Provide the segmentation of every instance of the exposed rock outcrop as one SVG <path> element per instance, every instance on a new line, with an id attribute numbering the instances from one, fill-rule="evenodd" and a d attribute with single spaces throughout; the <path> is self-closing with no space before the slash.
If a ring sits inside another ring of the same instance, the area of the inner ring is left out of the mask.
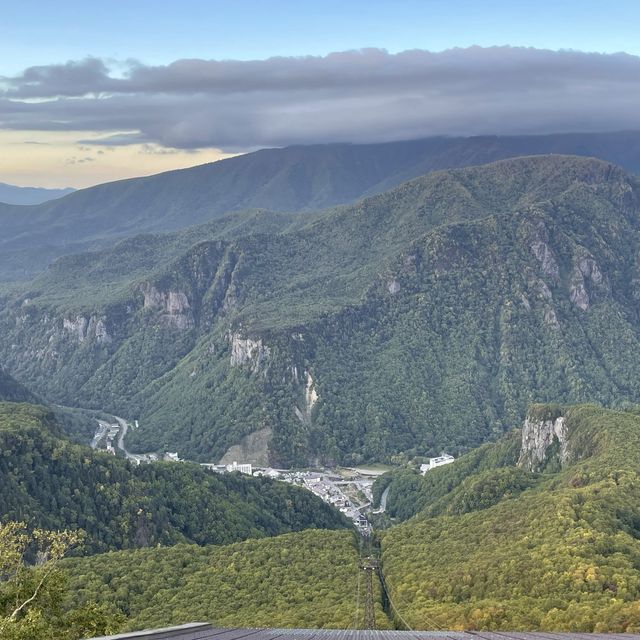
<path id="1" fill-rule="evenodd" d="M 525 309 L 526 311 L 530 311 L 531 309 L 531 305 L 527 297 L 522 293 L 520 296 L 520 301 L 522 305 Z"/>
<path id="2" fill-rule="evenodd" d="M 545 311 L 544 318 L 544 322 L 549 326 L 555 330 L 560 329 L 560 324 L 557 318 L 556 312 L 553 308 L 549 308 Z"/>
<path id="3" fill-rule="evenodd" d="M 587 254 L 577 259 L 574 264 L 570 279 L 569 288 L 570 301 L 583 311 L 588 310 L 590 303 L 590 299 L 587 287 L 588 279 L 592 285 L 598 286 L 604 284 L 604 278 L 600 269 L 594 258 Z"/>
<path id="4" fill-rule="evenodd" d="M 318 400 L 318 395 L 315 388 L 315 384 L 313 379 L 310 373 L 306 371 L 306 378 L 307 378 L 305 390 L 305 407 L 309 415 L 313 409 Z"/>
<path id="5" fill-rule="evenodd" d="M 304 406 L 301 410 L 297 405 L 294 409 L 299 420 L 305 424 L 311 424 L 312 412 L 319 398 L 315 388 L 315 384 L 311 374 L 307 371 L 305 371 L 306 381 L 304 395 Z"/>
<path id="6" fill-rule="evenodd" d="M 239 444 L 231 446 L 219 461 L 219 464 L 229 464 L 235 461 L 251 464 L 264 467 L 269 466 L 269 444 L 272 434 L 272 430 L 267 427 L 251 433 L 243 437 Z"/>
<path id="7" fill-rule="evenodd" d="M 559 281 L 559 267 L 554 253 L 549 244 L 549 232 L 544 222 L 540 221 L 537 226 L 533 237 L 530 243 L 530 248 L 534 255 L 540 263 L 542 272 L 555 284 Z"/>
<path id="8" fill-rule="evenodd" d="M 527 416 L 522 429 L 522 446 L 518 466 L 531 471 L 540 471 L 546 464 L 552 455 L 557 455 L 560 464 L 564 465 L 568 458 L 568 431 L 565 418 L 561 416 L 554 418 L 542 418 Z"/>
<path id="9" fill-rule="evenodd" d="M 552 293 L 548 286 L 543 280 L 539 280 L 537 284 L 537 290 L 540 296 L 545 300 L 549 301 L 553 299 Z"/>
<path id="10" fill-rule="evenodd" d="M 388 283 L 387 287 L 388 291 L 391 295 L 395 295 L 399 292 L 401 288 L 400 284 L 396 278 L 392 278 L 390 282 Z"/>
<path id="11" fill-rule="evenodd" d="M 72 318 L 63 318 L 63 329 L 74 339 L 79 343 L 83 343 L 87 340 L 93 340 L 99 344 L 108 344 L 112 342 L 112 338 L 108 331 L 105 316 L 100 316 L 92 315 L 88 318 L 80 314 Z"/>
<path id="12" fill-rule="evenodd" d="M 144 297 L 144 309 L 156 309 L 160 310 L 160 317 L 162 321 L 169 325 L 181 330 L 191 329 L 195 326 L 195 322 L 192 310 L 188 299 L 185 293 L 177 290 L 161 291 L 151 285 L 146 285 L 142 290 Z"/>
<path id="13" fill-rule="evenodd" d="M 261 338 L 255 340 L 250 338 L 243 338 L 237 333 L 230 333 L 231 351 L 230 362 L 233 367 L 247 366 L 254 373 L 258 372 L 269 357 L 271 352 L 268 346 L 264 345 Z"/>

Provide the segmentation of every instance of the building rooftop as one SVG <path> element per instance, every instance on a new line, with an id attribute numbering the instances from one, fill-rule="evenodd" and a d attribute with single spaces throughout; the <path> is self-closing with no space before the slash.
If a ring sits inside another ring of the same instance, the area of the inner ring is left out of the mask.
<path id="1" fill-rule="evenodd" d="M 545 632 L 476 632 L 369 630 L 301 629 L 254 629 L 248 628 L 226 629 L 215 628 L 206 623 L 193 623 L 169 628 L 135 632 L 93 639 L 98 640 L 166 640 L 327 640 L 485 640 L 640 640 L 640 634 L 624 634 Z"/>

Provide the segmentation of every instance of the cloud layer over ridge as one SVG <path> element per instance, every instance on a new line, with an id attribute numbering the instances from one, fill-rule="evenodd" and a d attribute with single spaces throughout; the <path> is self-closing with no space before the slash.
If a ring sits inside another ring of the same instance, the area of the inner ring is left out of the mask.
<path id="1" fill-rule="evenodd" d="M 416 50 L 393 54 L 377 48 L 329 54 L 323 57 L 273 58 L 255 61 L 178 60 L 166 66 L 147 66 L 133 60 L 114 68 L 98 58 L 27 68 L 20 76 L 0 78 L 0 128 L 12 130 L 69 131 L 96 131 L 102 145 L 153 143 L 180 149 L 215 147 L 232 153 L 266 146 L 343 141 L 370 142 L 444 135 L 508 134 L 583 131 L 605 131 L 640 128 L 640 57 L 624 54 L 598 54 L 569 51 L 553 51 L 508 47 L 453 49 L 438 53 Z"/>

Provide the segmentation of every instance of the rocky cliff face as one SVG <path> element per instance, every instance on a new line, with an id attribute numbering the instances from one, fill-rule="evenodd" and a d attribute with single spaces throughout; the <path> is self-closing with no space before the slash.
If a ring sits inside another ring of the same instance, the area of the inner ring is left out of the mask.
<path id="1" fill-rule="evenodd" d="M 297 406 L 293 408 L 296 415 L 303 424 L 310 425 L 312 420 L 312 412 L 319 398 L 319 397 L 315 388 L 315 383 L 311 375 L 308 371 L 305 371 L 306 381 L 304 392 L 304 405 L 302 409 Z"/>
<path id="2" fill-rule="evenodd" d="M 159 309 L 161 321 L 180 330 L 186 330 L 195 327 L 195 322 L 189 301 L 185 292 L 174 290 L 160 291 L 155 287 L 151 285 L 146 285 L 143 289 L 144 301 L 143 305 L 145 309 Z"/>
<path id="3" fill-rule="evenodd" d="M 83 315 L 78 315 L 72 318 L 63 317 L 63 328 L 65 332 L 79 343 L 83 343 L 87 340 L 93 340 L 99 344 L 107 344 L 112 342 L 112 338 L 109 333 L 106 322 L 106 317 L 93 315 L 87 317 Z"/>
<path id="4" fill-rule="evenodd" d="M 239 333 L 231 333 L 229 338 L 231 345 L 230 365 L 236 367 L 247 366 L 253 374 L 259 372 L 269 357 L 271 352 L 269 347 L 263 344 L 262 339 L 243 338 Z"/>
<path id="5" fill-rule="evenodd" d="M 253 432 L 270 428 L 269 453 L 280 464 L 302 464 L 316 456 L 355 465 L 363 460 L 383 460 L 403 450 L 432 456 L 444 448 L 474 446 L 521 421 L 531 399 L 568 403 L 581 400 L 638 402 L 640 391 L 640 204 L 626 196 L 624 175 L 607 179 L 609 167 L 596 162 L 552 157 L 526 160 L 426 177 L 352 207 L 329 212 L 316 222 L 281 233 L 263 232 L 225 239 L 201 239 L 167 259 L 155 259 L 155 247 L 169 241 L 139 239 L 117 250 L 61 261 L 46 275 L 0 307 L 0 359 L 9 373 L 50 401 L 102 408 L 140 418 L 141 428 L 128 436 L 145 451 L 169 442 L 186 457 L 212 460 Z M 537 469 L 564 444 L 562 422 L 556 417 L 548 424 L 529 418 L 521 463 Z M 122 267 L 135 266 L 135 279 Z"/>
<path id="6" fill-rule="evenodd" d="M 589 294 L 588 286 L 595 287 L 606 287 L 606 281 L 595 259 L 586 252 L 575 259 L 573 268 L 570 279 L 569 292 L 571 302 L 584 312 L 589 308 L 591 300 Z"/>
<path id="7" fill-rule="evenodd" d="M 522 432 L 522 446 L 518 466 L 531 471 L 540 471 L 553 456 L 557 457 L 562 466 L 568 461 L 568 431 L 565 418 L 561 416 L 554 418 L 543 418 L 531 416 L 527 416 L 524 422 Z"/>
<path id="8" fill-rule="evenodd" d="M 559 268 L 555 254 L 549 243 L 550 241 L 550 233 L 544 221 L 540 220 L 536 226 L 531 239 L 530 248 L 535 257 L 539 261 L 541 270 L 550 280 L 554 285 L 559 279 Z"/>

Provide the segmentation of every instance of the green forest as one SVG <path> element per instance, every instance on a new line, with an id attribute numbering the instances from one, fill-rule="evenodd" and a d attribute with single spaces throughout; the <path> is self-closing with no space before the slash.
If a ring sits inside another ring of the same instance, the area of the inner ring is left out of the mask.
<path id="1" fill-rule="evenodd" d="M 553 458 L 540 474 L 514 466 L 513 444 L 517 432 L 495 445 L 488 445 L 422 477 L 410 471 L 396 474 L 390 481 L 396 492 L 389 492 L 389 506 L 398 518 L 412 516 L 408 503 L 420 501 L 419 512 L 410 519 L 381 533 L 384 576 L 392 597 L 408 623 L 416 628 L 638 632 L 640 626 L 640 419 L 635 412 L 610 411 L 592 405 L 566 407 L 562 410 L 569 432 L 569 460 L 563 467 Z"/>
<path id="2" fill-rule="evenodd" d="M 364 584 L 360 584 L 360 600 L 358 604 L 359 556 L 358 542 L 353 532 L 310 530 L 261 540 L 251 540 L 227 546 L 194 547 L 189 545 L 107 553 L 87 558 L 76 558 L 65 561 L 63 567 L 68 576 L 68 584 L 71 595 L 68 606 L 93 602 L 113 605 L 127 616 L 125 629 L 151 628 L 200 620 L 224 627 L 362 628 L 364 620 Z M 381 606 L 379 585 L 376 594 L 376 620 L 380 628 L 388 628 L 389 622 Z"/>
<path id="3" fill-rule="evenodd" d="M 225 544 L 249 538 L 262 537 L 310 528 L 342 528 L 350 526 L 345 518 L 308 491 L 264 478 L 241 477 L 237 474 L 216 474 L 194 464 L 160 463 L 136 467 L 107 453 L 99 453 L 63 438 L 52 412 L 45 408 L 26 404 L 0 403 L 0 513 L 3 520 L 25 521 L 29 526 L 52 530 L 81 528 L 86 534 L 83 552 L 94 553 L 110 550 L 182 543 Z"/>
<path id="4" fill-rule="evenodd" d="M 637 179 L 602 161 L 559 156 L 521 158 L 478 167 L 433 173 L 357 202 L 305 216 L 254 210 L 174 233 L 131 237 L 117 244 L 61 258 L 32 281 L 1 289 L 0 311 L 0 549 L 12 561 L 0 564 L 0 632 L 11 629 L 11 640 L 49 637 L 52 626 L 77 635 L 203 620 L 219 625 L 354 628 L 364 625 L 361 557 L 379 551 L 382 580 L 374 585 L 378 625 L 396 628 L 640 632 L 640 345 L 640 198 Z M 215 474 L 196 462 L 216 460 L 257 429 L 271 434 L 267 455 L 273 467 L 394 462 L 396 468 L 375 482 L 374 504 L 388 488 L 387 510 L 370 546 L 358 540 L 348 519 L 306 490 L 267 479 Z M 126 441 L 133 451 L 175 451 L 192 462 L 139 465 L 86 447 L 94 418 L 106 412 L 140 421 Z M 444 450 L 457 456 L 453 464 L 419 475 L 415 463 Z M 55 555 L 55 571 L 32 608 L 14 605 L 27 598 Z M 536 438 L 544 444 L 541 460 L 533 461 Z"/>
<path id="5" fill-rule="evenodd" d="M 443 448 L 458 455 L 497 437 L 520 423 L 530 402 L 597 402 L 619 408 L 640 398 L 640 328 L 636 310 L 639 204 L 636 179 L 599 160 L 560 156 L 539 156 L 429 174 L 362 201 L 302 217 L 253 212 L 173 234 L 130 238 L 109 249 L 65 257 L 33 281 L 8 293 L 0 319 L 0 354 L 9 372 L 47 400 L 137 418 L 141 427 L 127 437 L 134 451 L 175 450 L 184 458 L 211 462 L 254 430 L 270 428 L 269 456 L 275 466 L 303 465 L 313 460 L 346 464 L 439 454 Z M 310 379 L 318 399 L 313 407 L 306 406 L 306 385 Z"/>
<path id="6" fill-rule="evenodd" d="M 365 552 L 352 530 L 321 530 L 347 524 L 334 512 L 308 493 L 275 483 L 206 473 L 192 465 L 157 463 L 134 469 L 125 462 L 68 442 L 55 433 L 58 428 L 46 408 L 6 403 L 0 406 L 2 445 L 2 471 L 4 520 L 16 520 L 30 513 L 29 525 L 54 529 L 83 529 L 84 542 L 59 564 L 57 620 L 82 610 L 81 623 L 86 624 L 86 611 L 96 611 L 96 620 L 130 630 L 204 619 L 220 626 L 259 626 L 355 628 L 364 625 L 364 589 L 360 559 Z M 388 508 L 396 523 L 374 535 L 381 546 L 381 573 L 393 604 L 384 599 L 380 583 L 375 584 L 376 621 L 380 628 L 520 630 L 623 632 L 640 631 L 640 411 L 616 411 L 592 405 L 536 405 L 528 413 L 529 428 L 547 429 L 559 418 L 566 422 L 566 437 L 561 446 L 557 439 L 547 446 L 544 463 L 536 472 L 528 471 L 519 429 L 423 476 L 408 468 L 391 472 L 377 482 L 376 495 L 389 486 Z M 100 495 L 109 481 L 122 492 L 114 505 Z M 117 507 L 127 520 L 128 538 L 113 525 Z M 34 469 L 46 466 L 45 456 L 50 459 L 48 472 L 35 476 Z M 22 515 L 9 497 L 22 501 Z M 217 508 L 217 529 L 210 512 Z M 106 537 L 108 515 L 112 533 Z"/>

